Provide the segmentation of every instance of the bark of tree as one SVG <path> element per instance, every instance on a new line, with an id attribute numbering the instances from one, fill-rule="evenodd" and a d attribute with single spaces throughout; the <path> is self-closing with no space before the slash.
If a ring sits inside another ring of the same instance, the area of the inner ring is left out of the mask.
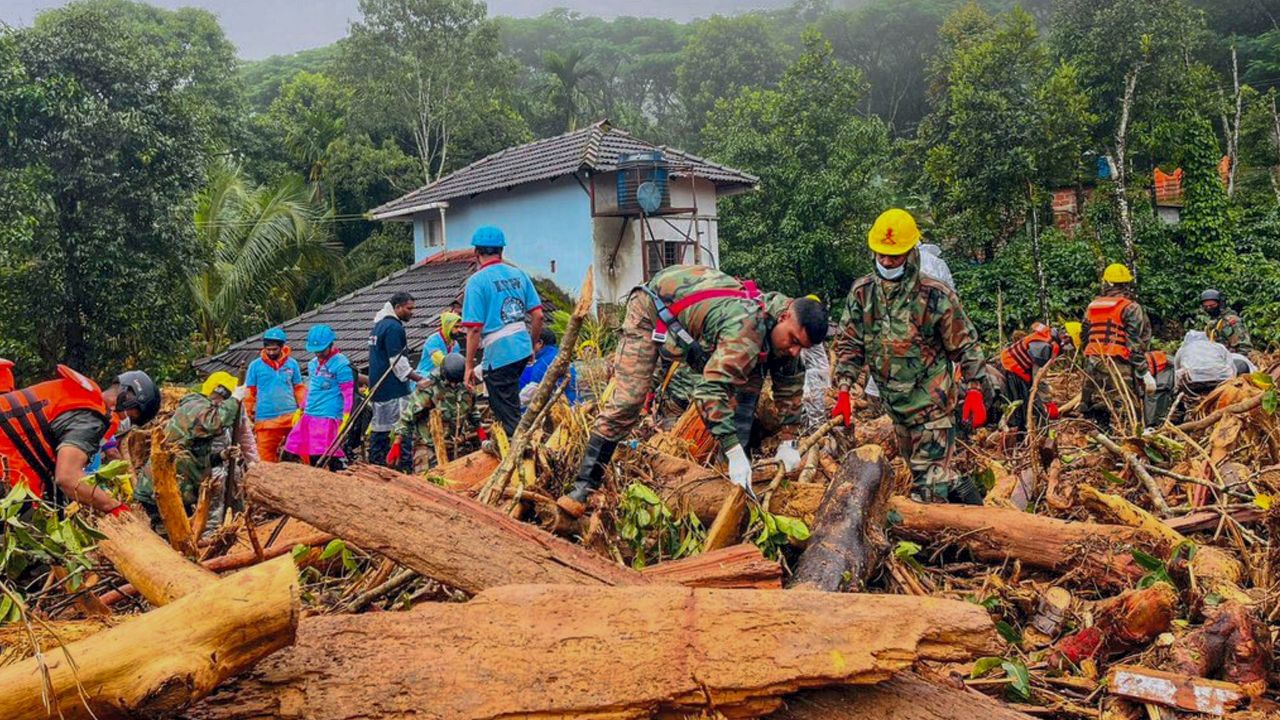
<path id="1" fill-rule="evenodd" d="M 938 543 L 953 542 L 966 548 L 978 559 L 985 562 L 1000 562 L 1006 559 L 1017 559 L 1027 566 L 1061 573 L 1063 581 L 1098 585 L 1118 589 L 1128 587 L 1145 573 L 1131 556 L 1131 548 L 1151 548 L 1156 545 L 1147 534 L 1135 528 L 1084 522 L 1065 521 L 1008 509 L 973 506 L 918 503 L 902 497 L 893 497 L 889 504 L 893 535 L 913 540 Z"/>
<path id="2" fill-rule="evenodd" d="M 459 720 L 506 717 L 622 720 L 696 714 L 713 708 L 729 717 L 753 717 L 775 709 L 782 694 L 810 687 L 879 683 L 922 659 L 956 661 L 991 652 L 997 644 L 986 612 L 974 604 L 941 599 L 774 591 L 697 590 L 670 586 L 643 588 L 512 586 L 487 591 L 466 604 L 427 604 L 408 612 L 308 618 L 300 629 L 298 643 L 237 682 L 224 687 L 189 715 L 200 720 L 241 720 L 251 718 L 342 720 L 414 717 Z"/>
<path id="3" fill-rule="evenodd" d="M 498 466 L 499 460 L 494 454 L 481 450 L 462 456 L 446 464 L 440 465 L 428 471 L 428 476 L 445 479 L 445 488 L 461 492 L 469 490 L 482 484 Z"/>
<path id="4" fill-rule="evenodd" d="M 1273 651 L 1271 634 L 1267 626 L 1248 607 L 1229 601 L 1213 611 L 1205 624 L 1177 640 L 1170 650 L 1174 669 L 1201 677 L 1220 677 L 1224 680 L 1238 684 L 1245 694 L 1256 697 L 1266 690 L 1268 676 L 1272 663 Z"/>
<path id="5" fill-rule="evenodd" d="M 138 717 L 170 717 L 229 678 L 293 642 L 300 612 L 298 576 L 291 559 L 282 558 L 216 582 L 185 598 L 45 655 L 43 672 L 37 659 L 29 659 L 0 669 L 0 716 L 9 720 L 46 720 L 51 714 L 69 720 Z M 49 683 L 49 709 L 41 701 L 46 676 Z"/>
<path id="6" fill-rule="evenodd" d="M 867 445 L 847 453 L 841 463 L 841 472 L 828 488 L 822 501 L 807 548 L 801 556 L 791 581 L 792 588 L 834 591 L 842 589 L 861 590 L 877 564 L 880 555 L 888 546 L 883 530 L 883 520 L 889 493 L 892 489 L 892 471 L 879 446 Z"/>
<path id="7" fill-rule="evenodd" d="M 1131 212 L 1127 194 L 1128 189 L 1127 152 L 1128 129 L 1141 63 L 1129 69 L 1126 75 L 1124 92 L 1121 102 L 1121 114 L 1115 137 L 1116 165 L 1114 169 L 1116 177 L 1115 190 L 1121 232 L 1125 247 L 1128 266 L 1136 273 L 1136 250 Z"/>
<path id="8" fill-rule="evenodd" d="M 957 689 L 930 682 L 910 673 L 904 673 L 876 686 L 806 691 L 786 699 L 784 708 L 768 716 L 768 720 L 1031 720 L 1031 716 L 1011 709 L 974 691 Z"/>
<path id="9" fill-rule="evenodd" d="M 756 546 L 745 543 L 679 560 L 667 562 L 645 568 L 641 573 L 652 580 L 666 584 L 678 584 L 690 587 L 732 589 L 782 589 L 782 572 L 780 563 L 766 559 Z"/>
<path id="10" fill-rule="evenodd" d="M 1068 636 L 1056 643 L 1048 661 L 1049 665 L 1065 669 L 1078 665 L 1087 658 L 1104 659 L 1148 645 L 1162 633 L 1170 629 L 1178 605 L 1178 595 L 1172 587 L 1164 583 L 1157 583 L 1148 588 L 1128 591 L 1094 604 L 1090 613 L 1094 619 L 1094 624 Z"/>
<path id="11" fill-rule="evenodd" d="M 216 574 L 189 561 L 180 555 L 152 531 L 146 518 L 130 511 L 117 518 L 105 517 L 96 528 L 107 537 L 98 544 L 98 549 L 144 598 L 153 606 L 163 606 L 203 588 L 217 580 Z"/>
<path id="12" fill-rule="evenodd" d="M 23 623 L 12 623 L 0 626 L 0 666 L 5 666 L 30 657 L 38 650 L 46 654 L 56 650 L 60 646 L 91 636 L 118 624 L 122 618 L 112 616 L 75 620 L 58 620 L 32 624 L 29 628 Z"/>

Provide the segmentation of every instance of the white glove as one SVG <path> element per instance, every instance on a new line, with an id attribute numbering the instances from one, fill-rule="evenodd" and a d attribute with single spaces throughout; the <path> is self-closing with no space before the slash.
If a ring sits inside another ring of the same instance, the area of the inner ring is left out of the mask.
<path id="1" fill-rule="evenodd" d="M 778 447 L 774 458 L 782 463 L 785 472 L 790 472 L 800 465 L 802 458 L 800 453 L 796 447 L 794 441 L 789 440 L 781 442 Z"/>
<path id="2" fill-rule="evenodd" d="M 481 366 L 477 364 L 473 369 L 473 372 L 477 382 L 483 382 L 483 370 Z"/>
<path id="3" fill-rule="evenodd" d="M 729 479 L 735 485 L 743 489 L 748 497 L 755 501 L 757 500 L 751 485 L 752 473 L 750 463 L 742 446 L 738 445 L 726 452 L 726 456 L 729 462 Z"/>
<path id="4" fill-rule="evenodd" d="M 1143 375 L 1142 380 L 1146 394 L 1151 395 L 1155 394 L 1157 388 L 1155 379 L 1151 373 L 1149 371 Z"/>

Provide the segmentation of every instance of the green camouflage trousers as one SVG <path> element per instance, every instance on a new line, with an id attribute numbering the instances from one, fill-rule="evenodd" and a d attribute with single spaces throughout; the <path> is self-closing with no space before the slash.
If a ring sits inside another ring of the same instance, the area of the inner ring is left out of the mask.
<path id="1" fill-rule="evenodd" d="M 1108 358 L 1090 357 L 1085 360 L 1085 381 L 1082 387 L 1081 412 L 1086 417 L 1105 428 L 1110 426 L 1112 405 L 1119 412 L 1125 405 L 1123 397 L 1125 393 L 1116 386 L 1111 373 L 1108 368 Z M 1122 361 L 1116 365 L 1120 377 L 1127 385 L 1127 392 L 1137 404 L 1135 408 L 1142 412 L 1144 407 L 1145 393 L 1140 377 L 1134 372 L 1131 365 Z"/>
<path id="2" fill-rule="evenodd" d="M 904 425 L 895 421 L 895 428 L 901 456 L 905 459 L 912 474 L 914 488 L 927 502 L 946 502 L 954 479 L 951 463 L 955 436 L 954 423 L 950 416 L 923 423 Z"/>
<path id="3" fill-rule="evenodd" d="M 629 298 L 614 361 L 615 388 L 612 396 L 602 409 L 595 423 L 594 432 L 608 440 L 619 441 L 626 438 L 638 423 L 648 394 L 655 388 L 654 373 L 659 361 L 660 345 L 652 340 L 656 314 L 652 299 L 643 292 L 633 291 Z"/>

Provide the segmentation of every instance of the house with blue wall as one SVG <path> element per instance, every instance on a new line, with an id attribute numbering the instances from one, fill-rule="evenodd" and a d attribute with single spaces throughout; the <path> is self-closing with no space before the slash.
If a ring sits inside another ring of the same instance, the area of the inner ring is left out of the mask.
<path id="1" fill-rule="evenodd" d="M 578 291 L 589 264 L 595 266 L 595 301 L 607 304 L 619 303 L 630 291 L 664 267 L 674 264 L 719 265 L 718 202 L 721 197 L 752 191 L 759 184 L 756 177 L 674 149 L 646 143 L 602 121 L 577 131 L 503 150 L 370 211 L 373 220 L 412 223 L 416 262 L 438 253 L 468 248 L 473 230 L 486 224 L 501 227 L 507 238 L 506 259 L 536 277 L 546 278 L 573 295 Z"/>

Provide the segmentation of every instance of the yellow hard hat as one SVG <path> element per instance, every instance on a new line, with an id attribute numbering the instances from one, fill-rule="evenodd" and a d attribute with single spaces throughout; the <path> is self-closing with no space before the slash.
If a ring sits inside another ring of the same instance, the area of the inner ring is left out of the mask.
<path id="1" fill-rule="evenodd" d="M 1125 265 L 1121 263 L 1112 263 L 1106 267 L 1102 278 L 1104 282 L 1115 284 L 1133 282 L 1134 278 L 1129 268 Z"/>
<path id="2" fill-rule="evenodd" d="M 211 374 L 204 382 L 201 389 L 202 394 L 208 396 L 219 386 L 225 387 L 229 393 L 233 393 L 238 387 L 238 380 L 230 374 L 224 371 L 218 371 Z"/>
<path id="3" fill-rule="evenodd" d="M 820 297 L 816 294 L 811 294 L 805 295 L 805 298 L 811 300 L 815 302 L 821 302 Z"/>
<path id="4" fill-rule="evenodd" d="M 1065 330 L 1070 337 L 1077 348 L 1081 347 L 1082 323 L 1075 321 L 1068 321 L 1063 324 Z"/>
<path id="5" fill-rule="evenodd" d="M 877 219 L 868 234 L 868 245 L 873 252 L 884 255 L 904 255 L 918 244 L 921 234 L 913 216 L 905 210 L 894 208 L 882 213 Z"/>

